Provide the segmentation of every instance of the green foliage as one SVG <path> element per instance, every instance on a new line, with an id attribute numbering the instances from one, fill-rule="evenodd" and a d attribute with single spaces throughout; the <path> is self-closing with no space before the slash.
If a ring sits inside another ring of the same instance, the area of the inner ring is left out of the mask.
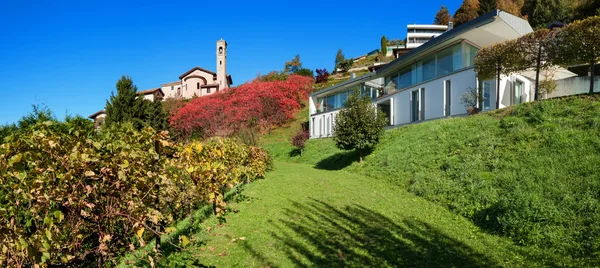
<path id="1" fill-rule="evenodd" d="M 497 7 L 497 1 L 495 0 L 479 0 L 479 4 L 478 15 L 480 15 L 480 16 L 484 14 L 492 11 L 496 9 Z"/>
<path id="2" fill-rule="evenodd" d="M 98 132 L 94 131 L 90 121 L 80 117 L 68 117 L 63 124 L 51 121 L 38 122 L 8 136 L 0 147 L 0 248 L 0 266 L 31 266 L 35 265 L 58 266 L 86 266 L 113 262 L 124 253 L 138 247 L 142 247 L 156 235 L 164 234 L 165 227 L 188 214 L 190 210 L 216 200 L 222 200 L 221 193 L 237 182 L 247 182 L 263 176 L 270 167 L 270 158 L 264 149 L 239 145 L 230 140 L 211 140 L 204 146 L 198 143 L 182 148 L 175 146 L 166 131 L 157 132 L 148 126 L 139 131 L 131 124 L 112 124 Z M 224 203 L 219 203 L 215 210 L 218 214 Z M 185 239 L 181 239 L 181 245 L 185 247 Z M 197 154 L 191 154 L 192 147 Z"/>
<path id="3" fill-rule="evenodd" d="M 552 40 L 548 46 L 549 54 L 553 55 L 551 61 L 555 64 L 564 66 L 576 64 L 590 64 L 592 70 L 595 65 L 600 59 L 600 15 L 582 20 L 574 22 L 566 26 L 552 36 Z M 590 79 L 590 89 L 589 94 L 593 93 L 593 79 Z M 591 75 L 594 76 L 593 71 Z"/>
<path id="4" fill-rule="evenodd" d="M 314 78 L 314 72 L 312 70 L 305 68 L 300 68 L 293 73 L 296 74 L 303 76 Z"/>
<path id="5" fill-rule="evenodd" d="M 392 40 L 388 40 L 388 46 L 396 46 L 400 45 L 401 46 L 405 44 L 404 40 L 400 39 L 390 39 Z"/>
<path id="6" fill-rule="evenodd" d="M 440 9 L 436 14 L 434 20 L 434 24 L 441 25 L 448 25 L 451 18 L 450 14 L 447 8 L 445 8 L 447 7 L 442 5 Z"/>
<path id="7" fill-rule="evenodd" d="M 339 66 L 339 69 L 340 67 L 342 73 L 347 73 L 352 67 L 354 63 L 352 59 L 349 59 L 342 61 Z"/>
<path id="8" fill-rule="evenodd" d="M 522 9 L 522 14 L 527 16 L 527 18 L 531 26 L 536 29 L 544 28 L 551 23 L 557 21 L 561 22 L 565 22 L 569 21 L 569 17 L 572 12 L 571 8 L 569 7 L 569 3 L 565 0 L 526 0 Z"/>
<path id="9" fill-rule="evenodd" d="M 383 57 L 386 57 L 387 52 L 387 48 L 388 40 L 385 36 L 382 36 L 381 39 L 380 55 Z"/>
<path id="10" fill-rule="evenodd" d="M 294 73 L 301 69 L 302 69 L 302 63 L 300 60 L 300 55 L 296 55 L 295 58 L 290 61 L 286 61 L 285 64 L 284 68 L 284 72 L 290 74 Z"/>
<path id="11" fill-rule="evenodd" d="M 122 76 L 117 83 L 117 95 L 111 94 L 110 100 L 106 101 L 106 117 L 105 122 L 106 126 L 121 123 L 132 123 L 138 130 L 146 126 L 150 126 L 158 130 L 164 130 L 168 128 L 168 116 L 163 109 L 159 100 L 152 102 L 143 98 L 137 94 L 137 87 L 129 76 Z"/>
<path id="12" fill-rule="evenodd" d="M 345 108 L 340 111 L 336 117 L 333 129 L 335 142 L 337 147 L 344 150 L 352 150 L 357 149 L 360 153 L 360 161 L 362 161 L 363 151 L 366 149 L 374 148 L 383 134 L 384 128 L 386 125 L 386 118 L 383 112 L 375 107 L 368 96 L 360 96 L 360 92 L 356 91 L 349 95 L 345 103 Z"/>
<path id="13" fill-rule="evenodd" d="M 335 66 L 334 71 L 338 69 L 336 68 L 341 68 L 340 65 L 345 61 L 345 57 L 342 51 L 342 49 L 339 49 L 336 55 L 335 60 Z"/>

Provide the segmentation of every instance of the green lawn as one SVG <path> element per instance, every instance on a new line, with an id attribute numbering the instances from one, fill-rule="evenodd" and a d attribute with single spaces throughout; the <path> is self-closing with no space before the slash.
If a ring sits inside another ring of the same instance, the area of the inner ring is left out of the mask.
<path id="1" fill-rule="evenodd" d="M 522 266 L 525 260 L 528 266 L 537 265 L 526 258 L 522 250 L 514 246 L 509 240 L 485 233 L 464 218 L 456 215 L 440 206 L 413 195 L 384 181 L 378 181 L 362 176 L 341 171 L 330 171 L 317 169 L 310 165 L 284 162 L 276 162 L 276 169 L 264 179 L 253 183 L 245 189 L 242 201 L 230 204 L 234 212 L 228 214 L 224 225 L 211 221 L 200 224 L 198 234 L 193 237 L 193 245 L 186 249 L 196 254 L 183 252 L 175 253 L 168 257 L 170 265 L 187 258 L 199 258 L 203 264 L 221 267 L 280 267 L 303 266 L 334 267 L 382 267 L 389 266 L 420 267 L 469 267 Z"/>

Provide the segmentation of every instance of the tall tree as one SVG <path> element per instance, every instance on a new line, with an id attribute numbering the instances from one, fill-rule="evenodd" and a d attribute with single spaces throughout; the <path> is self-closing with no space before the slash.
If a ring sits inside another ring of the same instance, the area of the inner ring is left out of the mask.
<path id="1" fill-rule="evenodd" d="M 362 162 L 363 158 L 363 154 L 365 149 L 373 148 L 378 143 L 384 132 L 384 128 L 387 123 L 386 117 L 383 112 L 374 106 L 369 97 L 365 95 L 361 97 L 359 91 L 357 89 L 349 95 L 345 103 L 345 108 L 341 110 L 335 118 L 335 124 L 333 128 L 335 142 L 337 147 L 343 150 L 359 150 L 359 161 Z"/>
<path id="2" fill-rule="evenodd" d="M 441 25 L 448 25 L 451 17 L 450 18 L 450 14 L 448 10 L 445 6 L 442 5 L 440 9 L 436 14 L 434 20 L 434 24 Z"/>
<path id="3" fill-rule="evenodd" d="M 543 71 L 547 71 L 552 65 L 551 61 L 552 57 L 547 48 L 550 31 L 547 29 L 541 29 L 518 38 L 513 44 L 517 46 L 513 51 L 519 54 L 516 58 L 521 60 L 510 62 L 514 64 L 513 68 L 515 72 L 534 70 L 536 74 L 534 99 L 539 101 L 540 85 L 540 73 Z"/>
<path id="4" fill-rule="evenodd" d="M 555 21 L 565 22 L 569 20 L 569 15 L 572 11 L 568 3 L 564 0 L 526 0 L 521 10 L 523 15 L 527 16 L 529 22 L 531 26 L 537 29 L 546 27 L 549 24 Z"/>
<path id="5" fill-rule="evenodd" d="M 300 60 L 300 55 L 296 55 L 295 58 L 290 61 L 286 61 L 284 68 L 284 72 L 290 73 L 294 73 L 300 69 L 302 68 L 302 64 Z"/>
<path id="6" fill-rule="evenodd" d="M 548 48 L 551 55 L 553 55 L 552 60 L 554 64 L 566 66 L 576 64 L 589 64 L 591 77 L 589 88 L 589 93 L 592 94 L 594 90 L 594 67 L 600 60 L 600 15 L 582 20 L 576 21 L 564 27 L 553 36 Z"/>
<path id="7" fill-rule="evenodd" d="M 380 54 L 382 58 L 382 61 L 387 55 L 387 49 L 388 39 L 384 36 L 382 36 L 381 39 L 381 49 Z"/>
<path id="8" fill-rule="evenodd" d="M 334 71 L 335 73 L 336 69 L 340 67 L 340 63 L 341 64 L 345 61 L 345 57 L 342 51 L 342 49 L 339 49 L 336 55 L 335 62 L 335 66 Z"/>
<path id="9" fill-rule="evenodd" d="M 457 11 L 456 11 L 452 20 L 455 26 L 458 26 L 469 21 L 474 19 L 478 17 L 479 4 L 479 0 L 464 0 L 463 2 Z"/>
<path id="10" fill-rule="evenodd" d="M 495 0 L 479 0 L 479 7 L 478 12 L 477 12 L 480 16 L 484 14 L 492 11 L 496 9 L 497 7 L 497 1 Z"/>
<path id="11" fill-rule="evenodd" d="M 109 126 L 116 123 L 130 122 L 138 129 L 148 125 L 158 130 L 163 130 L 168 128 L 167 120 L 168 116 L 163 110 L 161 101 L 157 99 L 154 103 L 141 97 L 137 93 L 137 87 L 129 76 L 123 76 L 118 81 L 116 86 L 117 90 L 117 94 L 111 93 L 111 97 L 106 103 L 106 115 L 105 124 Z"/>

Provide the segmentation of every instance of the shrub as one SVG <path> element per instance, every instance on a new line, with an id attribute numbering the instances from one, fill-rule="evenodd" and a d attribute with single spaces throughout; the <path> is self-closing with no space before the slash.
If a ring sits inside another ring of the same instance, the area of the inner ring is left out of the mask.
<path id="1" fill-rule="evenodd" d="M 297 70 L 293 73 L 295 74 L 312 78 L 314 78 L 314 72 L 312 70 L 305 68 L 301 68 Z"/>
<path id="2" fill-rule="evenodd" d="M 329 72 L 325 69 L 316 69 L 317 76 L 316 78 L 316 82 L 317 84 L 322 83 L 326 83 L 328 80 L 329 76 Z"/>
<path id="3" fill-rule="evenodd" d="M 465 106 L 467 113 L 467 114 L 471 115 L 476 114 L 479 112 L 479 108 L 477 107 L 478 103 L 479 103 L 485 100 L 485 98 L 479 94 L 479 92 L 477 88 L 468 88 L 464 94 L 460 97 L 460 102 Z"/>
<path id="4" fill-rule="evenodd" d="M 294 113 L 301 108 L 301 102 L 307 98 L 314 80 L 307 77 L 296 75 L 290 75 L 286 81 L 273 81 L 265 82 L 257 80 L 232 88 L 225 92 L 195 99 L 175 113 L 170 119 L 172 127 L 185 137 L 198 136 L 202 138 L 216 136 L 229 136 L 245 128 L 257 128 L 261 132 L 269 131 L 272 127 L 281 125 L 294 118 Z"/>
<path id="5" fill-rule="evenodd" d="M 309 139 L 310 135 L 308 130 L 304 129 L 300 130 L 298 130 L 297 133 L 291 140 L 292 145 L 295 147 L 300 151 L 300 155 L 302 156 L 304 147 L 305 147 L 305 142 Z"/>
<path id="6" fill-rule="evenodd" d="M 48 121 L 35 123 L 17 134 L 10 134 L 0 146 L 0 266 L 91 266 L 114 261 L 126 252 L 144 244 L 168 225 L 190 213 L 193 209 L 210 202 L 218 215 L 222 215 L 223 193 L 242 181 L 249 182 L 264 175 L 270 167 L 270 158 L 264 149 L 244 146 L 227 139 L 216 139 L 203 143 L 192 143 L 182 148 L 174 145 L 166 131 L 158 132 L 148 127 L 138 131 L 130 124 L 125 125 L 113 124 L 99 132 L 86 130 L 91 122 L 85 123 L 76 118 L 63 123 Z"/>

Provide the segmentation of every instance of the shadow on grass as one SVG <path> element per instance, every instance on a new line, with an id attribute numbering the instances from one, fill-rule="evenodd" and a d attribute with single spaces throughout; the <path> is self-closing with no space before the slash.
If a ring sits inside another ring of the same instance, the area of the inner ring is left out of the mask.
<path id="1" fill-rule="evenodd" d="M 439 229 L 419 220 L 406 220 L 397 222 L 377 212 L 358 205 L 348 206 L 342 209 L 331 206 L 321 201 L 314 200 L 304 204 L 294 202 L 294 208 L 286 211 L 285 218 L 273 223 L 271 237 L 281 242 L 283 252 L 296 267 L 382 267 L 386 266 L 401 267 L 498 267 L 499 265 L 485 256 L 459 241 L 447 235 Z M 247 244 L 244 244 L 245 249 L 264 264 L 272 266 L 268 258 Z"/>
<path id="2" fill-rule="evenodd" d="M 351 165 L 354 162 L 358 162 L 360 157 L 360 152 L 357 150 L 353 150 L 351 151 L 346 151 L 334 154 L 326 158 L 320 160 L 314 167 L 318 169 L 327 170 L 340 170 Z M 373 149 L 365 149 L 363 152 L 363 157 L 364 157 L 372 153 Z"/>

